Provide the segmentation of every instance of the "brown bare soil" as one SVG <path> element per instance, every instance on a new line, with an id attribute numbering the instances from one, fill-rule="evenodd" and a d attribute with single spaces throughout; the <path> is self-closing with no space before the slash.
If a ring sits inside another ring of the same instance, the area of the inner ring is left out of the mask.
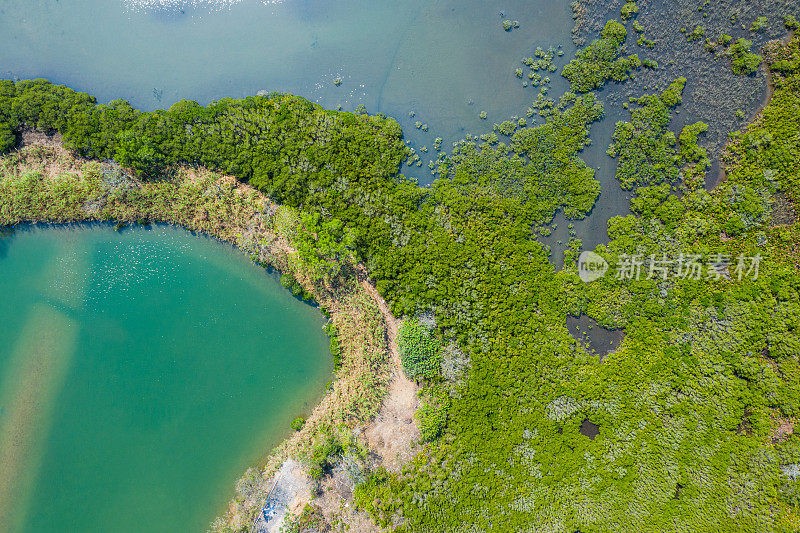
<path id="1" fill-rule="evenodd" d="M 380 296 L 375 288 L 365 280 L 361 282 L 365 290 L 376 302 L 386 322 L 388 343 L 392 361 L 392 376 L 389 386 L 389 391 L 378 414 L 365 432 L 370 448 L 378 454 L 384 467 L 391 472 L 398 472 L 415 454 L 415 444 L 420 438 L 419 428 L 414 414 L 419 406 L 417 394 L 418 386 L 406 377 L 400 359 L 400 354 L 397 342 L 399 325 L 399 320 L 392 316 L 387 304 Z"/>
<path id="2" fill-rule="evenodd" d="M 778 444 L 787 440 L 793 433 L 795 422 L 794 420 L 786 418 L 780 418 L 774 421 L 778 425 L 773 431 L 771 435 L 771 440 L 772 444 Z"/>

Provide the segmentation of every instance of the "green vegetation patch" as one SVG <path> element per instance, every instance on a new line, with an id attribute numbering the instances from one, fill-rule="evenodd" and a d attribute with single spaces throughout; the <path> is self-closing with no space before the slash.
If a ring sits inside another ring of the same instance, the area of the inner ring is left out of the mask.
<path id="1" fill-rule="evenodd" d="M 290 424 L 290 428 L 295 431 L 300 431 L 304 425 L 306 420 L 302 417 L 297 417 L 292 420 Z"/>
<path id="2" fill-rule="evenodd" d="M 616 175 L 623 189 L 673 183 L 682 177 L 681 169 L 685 164 L 702 162 L 702 171 L 711 161 L 697 148 L 697 136 L 707 130 L 707 125 L 700 123 L 687 127 L 679 140 L 668 128 L 671 118 L 671 109 L 680 104 L 686 79 L 680 78 L 674 81 L 661 95 L 646 95 L 636 100 L 636 106 L 631 112 L 631 121 L 616 123 L 612 143 L 607 152 L 609 156 L 619 158 Z"/>
<path id="3" fill-rule="evenodd" d="M 641 66 L 641 62 L 636 54 L 626 57 L 620 57 L 621 48 L 627 37 L 627 31 L 625 26 L 611 19 L 602 30 L 601 38 L 595 40 L 586 47 L 578 52 L 573 60 L 562 69 L 562 75 L 569 80 L 573 91 L 578 92 L 586 92 L 600 87 L 609 80 L 621 82 L 629 78 L 631 71 Z"/>
<path id="4" fill-rule="evenodd" d="M 755 19 L 751 25 L 750 31 L 755 32 L 759 32 L 763 31 L 767 28 L 768 24 L 767 17 L 761 16 Z"/>
<path id="5" fill-rule="evenodd" d="M 440 375 L 441 355 L 441 345 L 428 327 L 415 318 L 410 318 L 403 321 L 399 329 L 399 336 L 398 341 L 401 357 L 401 361 L 409 377 L 416 379 L 435 379 Z"/>
<path id="6" fill-rule="evenodd" d="M 692 42 L 700 40 L 704 38 L 706 34 L 706 29 L 704 26 L 698 25 L 687 35 L 687 41 Z"/>
<path id="7" fill-rule="evenodd" d="M 732 70 L 735 74 L 746 75 L 754 73 L 758 68 L 763 60 L 762 56 L 751 52 L 752 42 L 743 38 L 740 38 L 726 49 L 726 54 L 730 57 Z"/>
<path id="8" fill-rule="evenodd" d="M 513 216 L 522 216 L 533 224 L 541 224 L 550 220 L 558 209 L 562 209 L 568 218 L 582 218 L 591 210 L 600 192 L 600 187 L 595 177 L 595 172 L 578 157 L 579 152 L 589 143 L 588 132 L 589 125 L 603 117 L 603 107 L 592 93 L 578 97 L 569 93 L 555 106 L 542 111 L 546 123 L 529 128 L 518 129 L 513 135 L 509 146 L 490 137 L 482 142 L 469 138 L 456 146 L 450 156 L 444 160 L 439 168 L 441 175 L 449 180 L 434 183 L 433 195 L 436 201 L 449 203 L 453 201 L 464 202 L 464 206 L 471 204 L 486 204 L 480 209 L 505 210 Z"/>
<path id="9" fill-rule="evenodd" d="M 624 4 L 621 9 L 620 15 L 623 20 L 627 20 L 633 17 L 637 14 L 639 10 L 638 6 L 635 1 L 631 1 Z"/>

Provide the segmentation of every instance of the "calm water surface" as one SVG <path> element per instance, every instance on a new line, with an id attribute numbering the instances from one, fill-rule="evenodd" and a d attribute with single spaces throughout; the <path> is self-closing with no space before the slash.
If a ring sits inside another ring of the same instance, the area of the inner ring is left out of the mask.
<path id="1" fill-rule="evenodd" d="M 235 480 L 287 435 L 290 418 L 311 411 L 331 376 L 332 364 L 319 310 L 296 300 L 269 274 L 227 245 L 171 227 L 136 228 L 117 233 L 107 226 L 94 225 L 77 228 L 25 228 L 0 240 L 0 531 L 204 531 L 232 495 Z"/>
<path id="2" fill-rule="evenodd" d="M 115 0 L 5 0 L 0 6 L 0 77 L 44 77 L 96 95 L 101 102 L 122 97 L 143 110 L 167 107 L 183 97 L 205 103 L 221 98 L 254 95 L 260 90 L 280 90 L 298 94 L 332 108 L 352 109 L 363 103 L 370 112 L 383 112 L 398 119 L 415 146 L 432 148 L 434 137 L 443 136 L 446 146 L 467 134 L 491 130 L 491 124 L 526 112 L 538 89 L 523 87 L 513 70 L 538 47 L 562 45 L 565 54 L 558 62 L 562 64 L 575 53 L 570 34 L 572 19 L 568 0 L 406 0 L 286 0 L 281 3 L 246 0 L 235 2 L 199 2 Z M 430 182 L 426 156 L 423 167 L 403 171 Z M 556 72 L 550 94 L 559 96 L 567 85 Z M 502 18 L 520 21 L 520 28 L 506 33 L 501 27 Z M 416 120 L 430 125 L 427 133 L 414 128 Z M 488 112 L 488 121 L 478 118 L 481 110 Z"/>

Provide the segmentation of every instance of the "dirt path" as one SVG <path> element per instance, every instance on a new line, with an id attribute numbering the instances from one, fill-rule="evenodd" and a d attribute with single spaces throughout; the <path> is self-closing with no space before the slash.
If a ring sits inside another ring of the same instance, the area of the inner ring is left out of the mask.
<path id="1" fill-rule="evenodd" d="M 418 386 L 406 376 L 402 366 L 398 342 L 400 319 L 394 317 L 387 303 L 368 279 L 366 269 L 360 264 L 357 273 L 360 284 L 366 293 L 376 304 L 384 320 L 386 328 L 386 339 L 391 361 L 391 378 L 386 396 L 377 415 L 363 431 L 371 450 L 379 456 L 381 465 L 391 472 L 398 472 L 416 453 L 415 443 L 419 441 L 420 433 L 414 415 L 420 403 L 417 396 Z M 285 253 L 294 252 L 286 244 L 277 243 L 279 247 L 283 246 Z"/>
<path id="2" fill-rule="evenodd" d="M 392 377 L 387 395 L 383 402 L 380 412 L 365 430 L 365 435 L 371 448 L 381 459 L 381 464 L 391 472 L 398 472 L 415 454 L 414 442 L 418 442 L 420 435 L 417 422 L 413 417 L 419 405 L 417 394 L 418 386 L 406 377 L 402 367 L 397 339 L 400 320 L 393 316 L 386 302 L 368 280 L 361 279 L 362 286 L 377 304 L 385 320 L 388 345 L 392 361 Z"/>
<path id="3" fill-rule="evenodd" d="M 308 478 L 297 461 L 289 458 L 282 466 L 276 475 L 278 479 L 270 496 L 274 511 L 269 520 L 265 522 L 263 513 L 259 517 L 255 526 L 255 531 L 259 533 L 278 533 L 283 525 L 287 514 L 297 512 L 301 509 L 300 504 L 304 505 L 311 497 Z"/>
<path id="4" fill-rule="evenodd" d="M 397 339 L 400 320 L 392 315 L 388 305 L 361 270 L 359 276 L 362 287 L 378 306 L 386 325 L 387 344 L 392 362 L 392 376 L 387 394 L 376 417 L 363 430 L 370 449 L 375 453 L 381 466 L 392 472 L 398 472 L 416 453 L 415 443 L 419 441 L 420 435 L 414 415 L 419 403 L 417 396 L 418 386 L 406 377 L 402 367 Z M 312 493 L 310 480 L 293 459 L 288 459 L 277 474 L 278 480 L 275 490 L 277 515 L 267 523 L 260 519 L 255 530 L 260 533 L 271 533 L 279 531 L 287 515 L 300 513 L 307 504 L 313 502 L 329 522 L 345 522 L 350 533 L 371 533 L 379 529 L 368 515 L 357 510 L 353 504 L 353 485 L 342 469 L 338 467 L 330 477 L 322 481 L 322 493 L 315 497 Z"/>
<path id="5" fill-rule="evenodd" d="M 414 415 L 419 404 L 417 385 L 406 377 L 402 367 L 398 342 L 400 320 L 393 316 L 388 305 L 369 281 L 363 268 L 359 268 L 359 281 L 365 291 L 377 305 L 385 321 L 387 345 L 391 359 L 391 378 L 386 396 L 377 415 L 364 429 L 363 434 L 371 451 L 375 454 L 380 465 L 392 472 L 398 472 L 416 454 L 420 433 Z M 328 479 L 322 482 L 323 492 L 313 500 L 329 523 L 344 523 L 350 533 L 373 533 L 381 530 L 368 514 L 355 508 L 353 501 L 353 483 L 341 468 L 337 468 Z"/>

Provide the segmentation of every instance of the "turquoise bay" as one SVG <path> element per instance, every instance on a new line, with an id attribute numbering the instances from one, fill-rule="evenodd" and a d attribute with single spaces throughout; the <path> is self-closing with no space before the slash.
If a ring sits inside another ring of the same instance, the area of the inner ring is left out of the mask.
<path id="1" fill-rule="evenodd" d="M 291 297 L 275 278 L 229 246 L 173 227 L 132 228 L 118 233 L 105 224 L 75 227 L 26 227 L 0 238 L 0 369 L 0 528 L 4 531 L 203 531 L 232 495 L 235 480 L 287 435 L 290 418 L 311 411 L 332 374 L 332 363 L 318 310 Z"/>

